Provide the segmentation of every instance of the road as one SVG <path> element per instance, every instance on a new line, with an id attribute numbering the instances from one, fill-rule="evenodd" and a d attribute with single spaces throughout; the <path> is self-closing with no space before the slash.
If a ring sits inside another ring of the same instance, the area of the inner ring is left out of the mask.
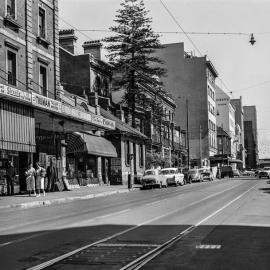
<path id="1" fill-rule="evenodd" d="M 166 189 L 143 190 L 124 194 L 39 208 L 21 210 L 17 209 L 9 209 L 1 210 L 0 221 L 0 253 L 1 269 L 46 269 L 102 269 L 121 269 L 138 258 L 161 247 L 166 242 L 178 235 L 180 239 L 165 250 L 146 264 L 141 269 L 270 269 L 270 221 L 269 186 L 268 181 L 249 178 L 243 179 L 227 179 L 193 184 L 180 187 L 170 187 Z"/>

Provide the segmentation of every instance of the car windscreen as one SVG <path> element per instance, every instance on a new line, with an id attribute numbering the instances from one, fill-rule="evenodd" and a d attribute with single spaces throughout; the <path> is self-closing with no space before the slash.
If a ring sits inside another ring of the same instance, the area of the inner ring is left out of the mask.
<path id="1" fill-rule="evenodd" d="M 145 171 L 144 176 L 151 175 L 155 175 L 156 174 L 155 171 L 151 171 L 153 170 L 149 171 Z"/>
<path id="2" fill-rule="evenodd" d="M 162 169 L 161 174 L 165 175 L 170 174 L 175 174 L 175 170 L 163 170 Z"/>

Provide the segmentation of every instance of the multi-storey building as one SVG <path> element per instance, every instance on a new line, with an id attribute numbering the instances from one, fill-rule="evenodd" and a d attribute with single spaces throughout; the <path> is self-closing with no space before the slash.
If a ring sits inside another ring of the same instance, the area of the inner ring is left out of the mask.
<path id="1" fill-rule="evenodd" d="M 102 116 L 103 116 L 116 122 L 116 130 L 103 132 L 101 135 L 105 136 L 115 147 L 117 152 L 117 156 L 111 156 L 108 152 L 100 153 L 102 164 L 102 174 L 103 182 L 107 183 L 106 179 L 110 179 L 110 184 L 126 184 L 128 180 L 128 174 L 131 174 L 132 179 L 141 177 L 145 168 L 145 144 L 147 137 L 138 130 L 133 128 L 129 125 L 122 108 L 113 102 L 112 97 L 112 69 L 110 65 L 101 60 L 101 52 L 102 44 L 99 40 L 95 41 L 88 41 L 83 44 L 84 54 L 76 54 L 75 48 L 77 39 L 73 29 L 60 31 L 60 63 L 61 71 L 60 75 L 62 84 L 70 95 L 77 95 L 85 99 L 87 104 L 89 104 L 98 110 Z M 84 163 L 88 163 L 95 155 L 88 153 Z M 142 122 L 137 126 L 143 129 Z M 72 157 L 72 152 L 68 154 Z M 94 132 L 96 134 L 101 132 Z M 79 157 L 75 157 L 77 160 Z"/>
<path id="2" fill-rule="evenodd" d="M 29 162 L 40 161 L 44 167 L 52 160 L 57 167 L 60 179 L 65 173 L 66 167 L 66 159 L 65 154 L 67 133 L 71 134 L 75 131 L 80 131 L 84 128 L 88 130 L 105 129 L 114 129 L 114 121 L 107 121 L 101 116 L 97 116 L 98 122 L 93 116 L 97 113 L 83 112 L 81 107 L 75 108 L 62 102 L 63 92 L 60 84 L 59 59 L 58 12 L 58 0 L 0 0 L 0 110 L 1 114 L 0 121 L 1 143 L 0 155 L 1 161 L 0 177 L 1 185 L 4 186 L 6 164 L 8 160 L 13 161 L 18 176 L 16 180 L 16 192 L 25 190 L 25 169 Z"/>
<path id="3" fill-rule="evenodd" d="M 237 150 L 239 146 L 238 138 L 237 138 L 236 134 L 235 113 L 235 109 L 231 103 L 230 102 L 230 96 L 221 89 L 220 87 L 216 86 L 216 95 L 217 117 L 217 126 L 222 128 L 230 137 L 231 139 L 229 155 L 234 159 L 236 159 L 237 154 Z"/>
<path id="4" fill-rule="evenodd" d="M 257 113 L 256 106 L 245 106 L 243 107 L 244 113 L 244 119 L 245 139 L 246 159 L 246 167 L 249 168 L 256 168 L 258 164 L 258 146 L 257 125 Z"/>
<path id="5" fill-rule="evenodd" d="M 237 151 L 237 156 L 236 158 L 242 161 L 242 165 L 240 164 L 237 165 L 241 168 L 245 168 L 246 167 L 245 162 L 245 156 L 244 137 L 244 113 L 243 108 L 242 97 L 238 98 L 240 99 L 231 99 L 231 103 L 235 109 L 235 120 L 237 135 L 239 139 L 239 147 Z"/>
<path id="6" fill-rule="evenodd" d="M 175 98 L 176 107 L 175 118 L 176 125 L 181 127 L 187 129 L 188 144 L 190 160 L 191 165 L 197 166 L 208 165 L 209 157 L 217 154 L 217 146 L 216 137 L 217 139 L 216 128 L 215 80 L 218 74 L 211 61 L 204 57 L 197 57 L 185 52 L 183 43 L 176 43 L 174 44 L 166 44 L 163 48 L 158 50 L 156 54 L 160 59 L 164 61 L 164 66 L 167 70 L 168 75 L 164 79 L 165 88 L 168 89 Z"/>

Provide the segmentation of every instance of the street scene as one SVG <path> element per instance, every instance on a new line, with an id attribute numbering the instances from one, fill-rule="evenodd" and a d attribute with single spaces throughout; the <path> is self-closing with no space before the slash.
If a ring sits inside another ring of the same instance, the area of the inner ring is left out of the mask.
<path id="1" fill-rule="evenodd" d="M 237 0 L 233 3 L 196 0 L 18 0 L 0 0 L 0 253 L 1 269 L 64 269 L 198 269 L 213 270 L 270 269 L 270 152 L 269 67 L 266 59 L 270 59 L 269 1 Z"/>

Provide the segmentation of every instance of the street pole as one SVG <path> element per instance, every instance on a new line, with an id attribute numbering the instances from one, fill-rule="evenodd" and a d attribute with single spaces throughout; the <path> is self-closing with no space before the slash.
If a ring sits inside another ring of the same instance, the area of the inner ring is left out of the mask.
<path id="1" fill-rule="evenodd" d="M 188 157 L 187 155 L 188 161 L 188 170 L 190 167 L 190 154 L 189 139 L 189 105 L 188 98 L 186 98 L 186 120 L 187 136 L 187 147 Z"/>
<path id="2" fill-rule="evenodd" d="M 199 144 L 200 158 L 200 167 L 202 167 L 202 152 L 201 137 L 201 124 L 199 127 Z"/>

